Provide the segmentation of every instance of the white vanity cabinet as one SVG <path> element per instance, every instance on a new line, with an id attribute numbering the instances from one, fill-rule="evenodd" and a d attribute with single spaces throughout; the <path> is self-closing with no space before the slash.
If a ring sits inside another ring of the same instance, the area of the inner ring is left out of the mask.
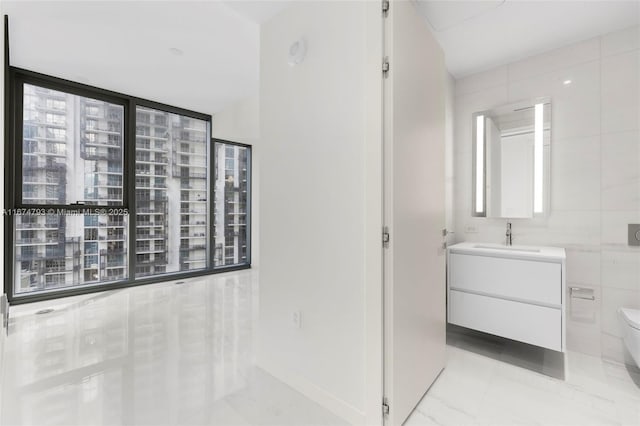
<path id="1" fill-rule="evenodd" d="M 547 247 L 503 246 L 495 244 L 461 243 L 448 247 L 448 319 L 449 323 L 554 350 L 564 352 L 566 344 L 565 329 L 565 253 L 563 248 Z"/>

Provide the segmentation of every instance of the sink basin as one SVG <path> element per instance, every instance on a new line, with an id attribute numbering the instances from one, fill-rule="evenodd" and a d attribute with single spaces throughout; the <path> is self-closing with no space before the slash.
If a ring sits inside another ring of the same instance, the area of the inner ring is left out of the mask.
<path id="1" fill-rule="evenodd" d="M 475 245 L 474 248 L 500 250 L 519 252 L 537 253 L 541 253 L 539 249 L 527 248 L 523 248 L 506 246 L 490 245 Z"/>
<path id="2" fill-rule="evenodd" d="M 463 242 L 448 246 L 449 253 L 468 254 L 475 254 L 481 256 L 526 259 L 542 259 L 552 261 L 561 261 L 565 259 L 566 255 L 564 249 L 557 247 L 535 246 L 521 245 L 509 246 L 498 243 L 484 242 Z"/>

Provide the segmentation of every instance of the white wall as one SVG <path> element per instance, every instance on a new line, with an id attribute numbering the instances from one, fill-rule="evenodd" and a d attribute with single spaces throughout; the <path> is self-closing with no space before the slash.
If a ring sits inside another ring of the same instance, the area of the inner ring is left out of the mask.
<path id="1" fill-rule="evenodd" d="M 213 137 L 246 144 L 255 145 L 259 139 L 259 100 L 257 92 L 254 96 L 232 103 L 221 111 L 214 114 L 213 118 L 212 133 Z"/>
<path id="2" fill-rule="evenodd" d="M 368 329 L 369 314 L 377 316 L 377 326 L 381 327 L 381 218 L 381 139 L 381 83 L 379 66 L 381 55 L 381 17 L 378 3 L 366 2 L 329 2 L 317 1 L 294 5 L 263 25 L 261 34 L 260 147 L 260 200 L 261 222 L 260 245 L 260 319 L 258 363 L 272 373 L 352 423 L 376 424 L 380 419 L 381 383 L 381 329 Z M 293 68 L 286 63 L 289 46 L 300 37 L 305 37 L 308 48 L 306 60 Z M 302 312 L 302 328 L 295 328 L 292 319 L 293 311 Z"/>
<path id="3" fill-rule="evenodd" d="M 472 159 L 471 113 L 500 105 L 540 96 L 550 96 L 552 104 L 551 177 L 551 213 L 547 220 L 513 220 L 514 244 L 531 244 L 561 246 L 567 249 L 567 273 L 568 287 L 577 286 L 593 288 L 597 301 L 583 309 L 592 309 L 596 316 L 592 322 L 579 322 L 577 312 L 568 311 L 568 349 L 621 361 L 625 360 L 615 311 L 621 306 L 640 308 L 640 249 L 627 246 L 627 223 L 640 223 L 640 123 L 639 102 L 640 48 L 638 26 L 625 30 L 588 40 L 461 79 L 456 82 L 455 170 L 456 178 L 455 220 L 458 241 L 503 242 L 505 232 L 505 220 L 478 218 L 471 217 L 471 165 Z M 571 79 L 571 84 L 565 86 L 564 81 Z"/>

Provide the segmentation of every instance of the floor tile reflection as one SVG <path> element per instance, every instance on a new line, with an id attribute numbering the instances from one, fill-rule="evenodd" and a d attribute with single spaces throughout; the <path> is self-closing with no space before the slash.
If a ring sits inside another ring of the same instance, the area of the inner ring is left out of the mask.
<path id="1" fill-rule="evenodd" d="M 164 283 L 13 308 L 5 355 L 0 425 L 273 425 L 292 426 L 345 424 L 341 420 L 255 366 L 253 340 L 257 318 L 257 283 L 251 270 L 201 279 L 185 280 L 185 284 Z M 453 327 L 448 331 L 448 365 L 407 422 L 408 426 L 427 425 L 640 425 L 640 373 L 622 366 L 577 353 L 568 353 L 567 375 L 564 381 L 563 357 L 549 351 Z M 51 306 L 56 309 L 51 314 L 35 315 L 36 310 Z"/>
<path id="2" fill-rule="evenodd" d="M 405 426 L 432 425 L 616 425 L 640 425 L 640 388 L 637 384 L 640 376 L 637 371 L 593 357 L 573 352 L 568 352 L 565 378 L 564 360 L 562 354 L 452 326 L 448 331 L 447 364 L 443 372 L 408 420 Z"/>
<path id="3" fill-rule="evenodd" d="M 183 285 L 164 283 L 63 300 L 53 303 L 54 312 L 42 315 L 34 314 L 36 307 L 20 306 L 13 309 L 6 349 L 1 425 L 188 425 L 335 425 L 343 423 L 334 416 L 255 366 L 252 346 L 257 310 L 257 287 L 252 271 L 242 272 L 185 281 Z"/>

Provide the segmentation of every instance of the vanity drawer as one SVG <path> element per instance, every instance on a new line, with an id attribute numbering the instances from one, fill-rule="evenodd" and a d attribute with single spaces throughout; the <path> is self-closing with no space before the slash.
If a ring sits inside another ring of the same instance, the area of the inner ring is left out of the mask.
<path id="1" fill-rule="evenodd" d="M 450 277 L 449 287 L 453 289 L 470 291 L 488 295 L 493 295 L 505 298 L 557 306 L 562 304 L 562 289 L 561 264 L 549 262 L 522 260 L 517 259 L 450 253 L 449 259 Z"/>
<path id="2" fill-rule="evenodd" d="M 449 323 L 512 339 L 558 351 L 562 351 L 562 318 L 561 309 L 533 305 L 451 290 L 449 294 Z"/>

